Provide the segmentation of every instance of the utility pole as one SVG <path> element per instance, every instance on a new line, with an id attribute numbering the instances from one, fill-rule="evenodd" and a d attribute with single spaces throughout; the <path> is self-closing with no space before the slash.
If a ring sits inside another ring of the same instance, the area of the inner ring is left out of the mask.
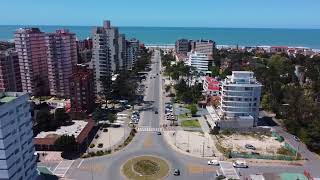
<path id="1" fill-rule="evenodd" d="M 190 144 L 189 139 L 189 132 L 188 134 L 188 151 L 190 151 L 189 148 L 190 150 L 190 145 L 189 142 Z"/>
<path id="2" fill-rule="evenodd" d="M 203 158 L 204 156 L 204 151 L 205 147 L 204 149 L 205 143 L 204 141 L 203 143 Z"/>
<path id="3" fill-rule="evenodd" d="M 298 155 L 300 146 L 300 142 L 298 142 L 298 147 L 296 153 L 296 158 L 295 156 L 296 160 L 298 159 Z"/>

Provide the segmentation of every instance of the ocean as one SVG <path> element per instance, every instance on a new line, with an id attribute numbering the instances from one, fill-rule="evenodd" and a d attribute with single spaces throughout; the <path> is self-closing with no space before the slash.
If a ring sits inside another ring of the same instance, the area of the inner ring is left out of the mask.
<path id="1" fill-rule="evenodd" d="M 195 39 L 212 39 L 219 45 L 229 45 L 250 46 L 267 45 L 301 47 L 307 47 L 315 49 L 320 49 L 320 29 L 282 29 L 260 28 L 219 28 L 173 27 L 119 27 L 120 32 L 126 35 L 127 38 L 136 38 L 148 45 L 165 45 L 174 44 L 175 41 L 180 38 Z M 66 28 L 75 33 L 76 33 L 78 39 L 84 39 L 91 36 L 93 26 L 31 26 L 34 27 L 38 27 L 45 32 L 52 32 L 57 29 Z M 13 34 L 15 30 L 21 27 L 25 27 L 27 26 L 4 25 L 0 25 L 0 40 L 8 40 L 13 39 Z"/>

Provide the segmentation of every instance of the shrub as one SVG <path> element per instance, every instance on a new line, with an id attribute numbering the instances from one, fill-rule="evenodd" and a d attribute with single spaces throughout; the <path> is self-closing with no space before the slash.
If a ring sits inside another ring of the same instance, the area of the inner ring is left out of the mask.
<path id="1" fill-rule="evenodd" d="M 104 131 L 102 132 L 108 132 L 108 129 L 106 128 L 102 130 Z"/>
<path id="2" fill-rule="evenodd" d="M 98 139 L 99 137 L 98 133 L 95 137 L 95 139 Z"/>
<path id="3" fill-rule="evenodd" d="M 222 132 L 223 135 L 229 136 L 233 134 L 234 133 L 236 132 L 232 129 L 224 129 Z"/>
<path id="4" fill-rule="evenodd" d="M 95 144 L 89 144 L 91 145 L 88 147 L 93 148 L 95 147 Z"/>
<path id="5" fill-rule="evenodd" d="M 103 147 L 103 143 L 99 143 L 98 146 L 98 148 L 102 148 Z"/>
<path id="6" fill-rule="evenodd" d="M 99 156 L 105 155 L 104 154 L 104 152 L 102 151 L 97 151 L 96 155 Z"/>

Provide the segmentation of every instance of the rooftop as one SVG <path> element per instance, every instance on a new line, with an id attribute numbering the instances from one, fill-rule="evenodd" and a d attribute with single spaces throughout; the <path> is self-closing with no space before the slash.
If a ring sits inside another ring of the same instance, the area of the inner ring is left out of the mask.
<path id="1" fill-rule="evenodd" d="M 11 101 L 15 99 L 16 99 L 16 97 L 8 96 L 3 96 L 5 97 L 1 97 L 0 102 L 1 103 L 6 103 Z"/>
<path id="2" fill-rule="evenodd" d="M 15 99 L 20 96 L 24 95 L 26 93 L 16 92 L 0 92 L 0 105 L 7 103 Z"/>
<path id="3" fill-rule="evenodd" d="M 40 132 L 35 138 L 46 138 L 54 136 L 58 136 L 67 135 L 71 136 L 73 135 L 77 138 L 78 136 L 83 130 L 88 123 L 89 122 L 84 121 L 80 121 L 78 120 L 76 121 L 72 121 L 74 124 L 67 126 L 62 126 L 55 131 Z"/>

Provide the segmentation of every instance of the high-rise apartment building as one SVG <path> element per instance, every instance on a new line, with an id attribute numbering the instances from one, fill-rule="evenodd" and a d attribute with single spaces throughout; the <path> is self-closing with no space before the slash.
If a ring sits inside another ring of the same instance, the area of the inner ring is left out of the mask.
<path id="1" fill-rule="evenodd" d="M 128 67 L 127 58 L 127 46 L 124 35 L 120 34 L 117 27 L 112 27 L 109 21 L 104 21 L 103 27 L 98 27 L 94 28 L 93 32 L 93 36 L 92 43 L 93 41 L 92 60 L 92 66 L 94 70 L 94 77 L 96 86 L 95 90 L 98 95 L 102 90 L 103 88 L 102 86 L 102 82 L 109 79 L 113 73 L 115 73 L 122 69 L 126 66 Z"/>
<path id="2" fill-rule="evenodd" d="M 175 45 L 175 49 L 176 53 L 181 54 L 179 53 L 186 54 L 191 50 L 191 44 L 189 40 L 187 39 L 180 39 L 176 41 Z"/>
<path id="3" fill-rule="evenodd" d="M 194 67 L 197 70 L 195 71 L 201 72 L 205 74 L 208 72 L 208 67 L 211 66 L 212 66 L 212 60 L 211 56 L 205 53 L 193 52 L 191 53 L 189 53 L 188 60 L 186 63 L 190 66 Z"/>
<path id="4" fill-rule="evenodd" d="M 109 38 L 104 27 L 96 27 L 93 31 L 93 40 L 92 61 L 92 66 L 94 71 L 95 91 L 98 95 L 103 89 L 102 82 L 106 79 L 111 77 L 112 73 L 111 64 L 111 60 L 109 46 Z"/>
<path id="5" fill-rule="evenodd" d="M 251 127 L 256 125 L 258 117 L 260 101 L 261 91 L 262 86 L 256 79 L 253 72 L 245 71 L 233 71 L 231 76 L 227 76 L 227 78 L 222 82 L 221 89 L 221 104 L 220 109 L 222 113 L 222 117 L 220 122 L 220 126 L 230 126 L 230 128 L 241 127 Z"/>
<path id="6" fill-rule="evenodd" d="M 32 123 L 32 119 L 30 111 L 29 98 L 26 93 L 10 92 L 4 92 L 0 94 L 0 168 L 0 179 L 19 180 L 33 180 L 37 179 L 36 162 L 37 159 L 35 155 L 35 151 L 33 139 Z"/>
<path id="7" fill-rule="evenodd" d="M 119 34 L 118 40 L 119 50 L 118 56 L 119 64 L 119 70 L 125 70 L 127 69 L 126 54 L 126 42 L 125 35 L 123 34 Z"/>
<path id="8" fill-rule="evenodd" d="M 137 56 L 139 52 L 140 48 L 140 44 L 139 40 L 135 39 L 131 39 L 126 41 L 126 65 L 124 65 L 128 68 L 126 69 L 132 69 L 137 59 Z"/>
<path id="9" fill-rule="evenodd" d="M 6 50 L 0 50 L 0 92 L 8 91 L 21 92 L 22 90 L 21 84 L 21 80 L 19 64 L 18 53 L 13 49 L 8 49 Z"/>
<path id="10" fill-rule="evenodd" d="M 215 42 L 211 40 L 196 40 L 198 41 L 193 41 L 191 44 L 191 46 L 192 50 L 198 52 L 198 53 L 202 53 L 212 55 L 214 52 L 215 46 Z"/>
<path id="11" fill-rule="evenodd" d="M 45 33 L 41 32 L 39 28 L 21 28 L 15 31 L 15 47 L 18 53 L 20 70 L 22 87 L 22 90 L 32 95 L 48 95 L 49 93 L 48 71 L 47 58 L 47 54 L 45 38 Z"/>
<path id="12" fill-rule="evenodd" d="M 117 27 L 115 27 L 111 26 L 111 24 L 109 20 L 105 20 L 107 21 L 104 21 L 103 26 L 108 37 L 109 51 L 110 51 L 111 67 L 112 72 L 115 72 L 120 70 L 122 65 L 120 61 L 119 60 L 119 32 Z"/>
<path id="13" fill-rule="evenodd" d="M 77 64 L 78 57 L 77 56 L 77 48 L 76 37 L 74 33 L 72 33 L 65 29 L 61 30 L 58 30 L 54 33 L 50 33 L 46 34 L 47 57 L 48 67 L 48 75 L 49 81 L 50 95 L 58 96 L 63 97 L 68 97 L 70 94 L 70 78 L 72 74 L 72 67 Z"/>
<path id="14" fill-rule="evenodd" d="M 94 93 L 94 88 L 93 73 L 92 69 L 89 69 L 87 65 L 81 64 L 79 64 L 75 66 L 74 71 L 71 78 L 70 77 L 71 83 L 70 91 L 71 95 L 71 108 L 73 112 L 92 112 L 92 111 L 94 107 L 95 98 Z"/>

